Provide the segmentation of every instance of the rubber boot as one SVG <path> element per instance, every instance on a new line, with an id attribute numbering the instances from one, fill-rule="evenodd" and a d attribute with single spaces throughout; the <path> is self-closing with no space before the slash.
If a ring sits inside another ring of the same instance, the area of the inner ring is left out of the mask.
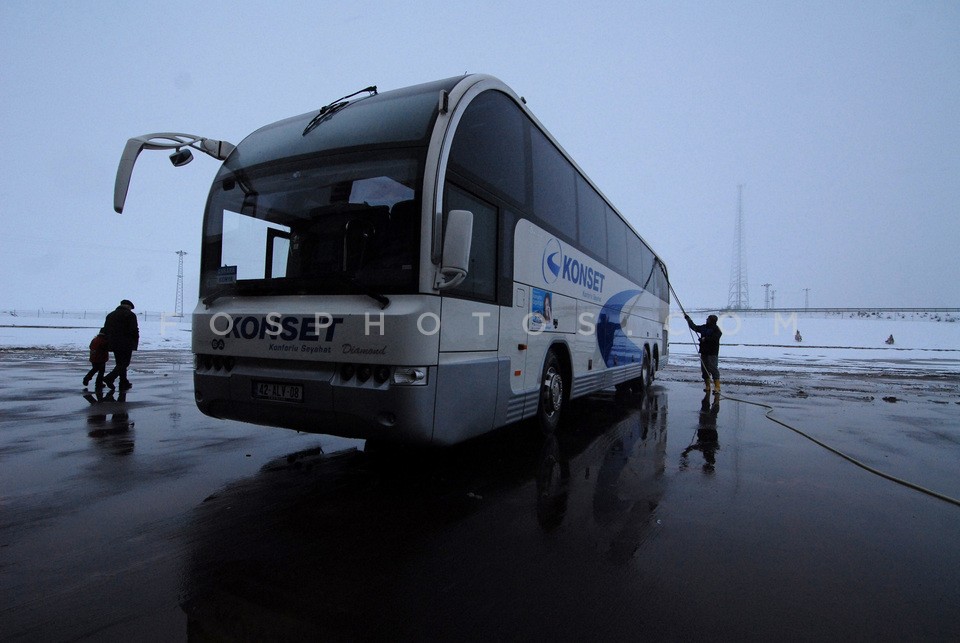
<path id="1" fill-rule="evenodd" d="M 704 382 L 704 386 L 703 391 L 709 393 L 710 391 L 710 380 L 705 378 Z"/>
<path id="2" fill-rule="evenodd" d="M 720 394 L 720 380 L 718 379 L 714 379 L 714 393 Z"/>

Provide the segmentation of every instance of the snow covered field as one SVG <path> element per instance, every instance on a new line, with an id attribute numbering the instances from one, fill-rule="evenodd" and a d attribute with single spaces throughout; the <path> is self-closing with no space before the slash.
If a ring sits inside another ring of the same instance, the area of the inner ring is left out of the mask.
<path id="1" fill-rule="evenodd" d="M 865 368 L 885 368 L 960 373 L 960 321 L 948 321 L 929 318 L 848 317 L 817 315 L 750 314 L 741 316 L 724 314 L 719 323 L 724 333 L 721 343 L 721 363 L 727 366 L 737 365 L 755 370 L 787 364 L 815 368 L 819 366 L 859 371 Z M 695 340 L 681 317 L 670 320 L 670 362 L 674 365 L 697 365 Z M 795 341 L 794 335 L 797 330 L 802 334 L 802 342 Z M 884 342 L 892 334 L 895 344 L 889 346 Z M 694 318 L 694 323 L 703 324 L 704 319 Z"/>
<path id="2" fill-rule="evenodd" d="M 0 313 L 0 350 L 4 349 L 79 350 L 87 350 L 91 340 L 101 328 L 106 312 L 27 314 L 19 312 L 15 315 L 5 311 Z M 140 350 L 163 350 L 190 349 L 191 316 L 177 317 L 167 313 L 146 312 L 137 314 L 140 331 Z"/>
<path id="3" fill-rule="evenodd" d="M 864 367 L 876 368 L 881 366 L 960 373 L 960 321 L 948 316 L 939 317 L 921 316 L 910 318 L 813 314 L 744 314 L 724 313 L 719 321 L 723 332 L 721 358 L 726 366 L 737 365 L 757 369 L 788 364 L 814 367 L 827 365 L 859 371 Z M 0 316 L 0 349 L 34 349 L 48 351 L 85 350 L 100 327 L 105 313 L 49 313 L 44 315 L 2 312 Z M 190 350 L 190 314 L 182 318 L 163 313 L 139 313 L 141 339 L 140 350 Z M 676 366 L 695 366 L 697 359 L 694 339 L 681 316 L 676 315 L 670 319 L 670 363 Z M 896 341 L 892 346 L 883 343 L 891 333 Z M 793 337 L 798 329 L 804 341 L 797 343 Z M 705 321 L 698 316 L 693 320 L 699 324 Z"/>
<path id="4" fill-rule="evenodd" d="M 720 325 L 724 332 L 721 351 L 722 368 L 761 372 L 786 368 L 814 373 L 819 370 L 857 374 L 878 370 L 890 373 L 927 373 L 943 375 L 960 374 L 960 322 L 951 318 L 936 320 L 927 316 L 916 318 L 897 318 L 854 316 L 750 313 L 745 315 L 726 313 L 721 316 Z M 0 350 L 35 350 L 43 352 L 85 351 L 101 325 L 103 313 L 52 313 L 41 316 L 0 313 Z M 141 337 L 140 350 L 190 350 L 190 318 L 150 312 L 139 315 Z M 697 368 L 698 362 L 694 338 L 681 317 L 677 315 L 670 319 L 670 370 L 675 373 Z M 883 342 L 891 333 L 896 341 L 892 346 Z M 794 335 L 798 329 L 804 341 L 796 343 Z M 697 317 L 696 324 L 705 321 Z"/>

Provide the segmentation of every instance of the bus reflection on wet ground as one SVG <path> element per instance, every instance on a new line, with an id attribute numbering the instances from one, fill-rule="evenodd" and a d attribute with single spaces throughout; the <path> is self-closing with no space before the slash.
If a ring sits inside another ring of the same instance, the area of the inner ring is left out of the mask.
<path id="1" fill-rule="evenodd" d="M 565 576 L 593 558 L 558 560 L 570 534 L 580 541 L 584 518 L 596 524 L 596 543 L 584 538 L 580 546 L 605 549 L 608 560 L 628 559 L 654 525 L 666 450 L 666 394 L 660 391 L 644 400 L 611 404 L 612 394 L 585 402 L 559 436 L 541 436 L 531 426 L 504 432 L 436 453 L 393 449 L 368 453 L 353 451 L 327 456 L 314 452 L 287 456 L 268 465 L 259 476 L 234 485 L 206 501 L 197 511 L 194 534 L 198 545 L 190 563 L 189 598 L 184 605 L 193 635 L 267 637 L 278 634 L 362 638 L 373 636 L 513 638 L 533 624 L 537 633 L 549 631 L 531 611 L 558 610 L 562 603 L 547 599 L 556 590 L 567 594 Z"/>
<path id="2" fill-rule="evenodd" d="M 715 638 L 945 636 L 956 631 L 958 589 L 946 569 L 957 569 L 957 546 L 946 541 L 945 522 L 960 527 L 956 508 L 875 481 L 787 433 L 772 431 L 758 410 L 671 384 L 657 387 L 641 402 L 602 395 L 578 401 L 560 434 L 545 438 L 531 431 L 509 431 L 438 453 L 300 453 L 274 461 L 257 476 L 230 486 L 198 507 L 190 532 L 196 538 L 183 607 L 194 639 L 295 637 L 347 639 L 474 639 Z M 890 526 L 909 508 L 912 526 Z"/>
<path id="3" fill-rule="evenodd" d="M 46 361 L 13 354 L 0 359 L 8 376 L 0 385 L 0 502 L 0 639 L 222 640 L 325 639 L 341 640 L 860 639 L 960 640 L 960 544 L 960 509 L 869 473 L 764 418 L 764 408 L 702 394 L 694 371 L 688 381 L 660 380 L 643 401 L 604 393 L 574 400 L 556 437 L 542 437 L 533 423 L 520 424 L 443 451 L 364 448 L 364 443 L 209 419 L 195 409 L 188 353 L 158 352 L 139 356 L 136 387 L 124 395 L 76 394 L 78 354 Z M 743 397 L 775 403 L 778 415 L 890 472 L 956 497 L 955 467 L 960 406 L 945 394 L 912 393 L 923 382 L 884 380 L 901 401 L 896 404 L 817 389 L 809 398 L 785 397 L 782 387 L 741 388 Z"/>

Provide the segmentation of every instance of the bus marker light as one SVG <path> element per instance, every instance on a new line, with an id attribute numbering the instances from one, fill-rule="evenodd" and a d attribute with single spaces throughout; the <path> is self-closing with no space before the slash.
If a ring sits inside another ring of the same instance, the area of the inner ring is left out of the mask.
<path id="1" fill-rule="evenodd" d="M 426 378 L 427 370 L 423 367 L 397 367 L 393 374 L 393 383 L 400 385 L 424 385 L 427 383 Z"/>

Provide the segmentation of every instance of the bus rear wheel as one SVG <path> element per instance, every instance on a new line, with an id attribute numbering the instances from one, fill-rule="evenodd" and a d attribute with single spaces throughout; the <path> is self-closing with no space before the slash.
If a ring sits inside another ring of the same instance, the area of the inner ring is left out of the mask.
<path id="1" fill-rule="evenodd" d="M 537 416 L 537 420 L 542 432 L 549 435 L 555 432 L 559 424 L 564 395 L 564 384 L 560 364 L 560 360 L 552 349 L 545 358 L 541 379 Z"/>
<path id="2" fill-rule="evenodd" d="M 642 367 L 641 382 L 641 387 L 644 394 L 648 392 L 653 383 L 655 375 L 651 355 L 649 349 L 645 347 Z"/>

